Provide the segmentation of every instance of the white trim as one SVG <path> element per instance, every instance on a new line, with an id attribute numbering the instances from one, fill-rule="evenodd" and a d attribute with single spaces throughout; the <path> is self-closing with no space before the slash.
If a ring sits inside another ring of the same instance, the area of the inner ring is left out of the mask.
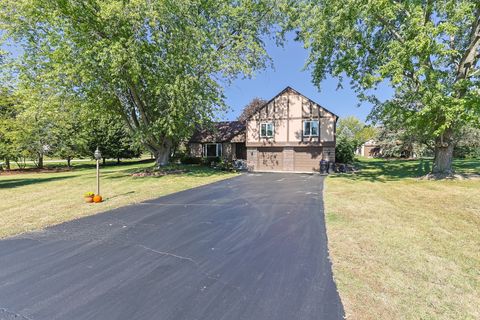
<path id="1" fill-rule="evenodd" d="M 222 143 L 204 143 L 203 146 L 203 157 L 221 157 L 223 152 L 222 147 Z M 207 146 L 209 145 L 215 145 L 216 147 L 216 155 L 214 156 L 208 156 L 207 151 Z"/>
<path id="2" fill-rule="evenodd" d="M 270 138 L 274 137 L 275 133 L 275 127 L 273 122 L 261 122 L 260 125 L 260 137 L 263 138 Z M 271 135 L 267 135 L 268 130 L 267 127 L 269 125 L 271 125 L 271 129 L 272 133 Z M 265 130 L 266 135 L 262 135 L 262 125 L 266 125 Z"/>
<path id="3" fill-rule="evenodd" d="M 304 120 L 303 123 L 303 133 L 302 131 L 303 136 L 308 137 L 315 137 L 319 136 L 320 126 L 320 124 L 318 120 L 311 119 L 313 120 Z M 307 121 L 309 123 L 317 123 L 317 132 L 316 134 L 312 134 L 311 131 L 312 131 L 312 127 L 310 124 L 310 134 L 307 134 L 305 133 L 306 129 L 306 125 Z"/>

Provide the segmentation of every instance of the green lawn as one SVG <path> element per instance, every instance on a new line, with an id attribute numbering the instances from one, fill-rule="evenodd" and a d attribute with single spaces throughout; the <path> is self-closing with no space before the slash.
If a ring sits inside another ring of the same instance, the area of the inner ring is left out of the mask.
<path id="1" fill-rule="evenodd" d="M 83 194 L 89 191 L 95 191 L 96 182 L 95 178 L 96 170 L 93 162 L 76 163 L 72 171 L 58 172 L 12 174 L 13 175 L 0 174 L 0 238 L 29 231 L 38 230 L 48 226 L 149 199 L 228 178 L 235 176 L 235 174 L 222 172 L 208 168 L 196 166 L 180 166 L 181 169 L 188 169 L 187 173 L 175 174 L 157 177 L 131 177 L 132 172 L 152 167 L 153 163 L 149 161 L 143 162 L 129 162 L 119 165 L 109 165 L 101 168 L 101 193 L 105 201 L 97 204 L 90 204 L 84 203 Z M 49 166 L 56 165 L 49 162 Z"/>
<path id="2" fill-rule="evenodd" d="M 327 178 L 325 193 L 327 228 L 335 278 L 349 319 L 480 319 L 480 179 L 431 181 L 416 179 L 429 171 L 431 161 L 412 161 L 396 160 L 392 161 L 364 159 L 357 164 L 363 169 L 358 173 L 350 175 L 332 175 Z M 470 160 L 459 160 L 454 162 L 457 173 L 480 174 L 480 161 Z"/>

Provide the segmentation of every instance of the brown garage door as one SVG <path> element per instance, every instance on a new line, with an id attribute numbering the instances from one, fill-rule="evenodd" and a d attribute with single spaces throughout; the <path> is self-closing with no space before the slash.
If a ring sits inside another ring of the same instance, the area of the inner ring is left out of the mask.
<path id="1" fill-rule="evenodd" d="M 271 147 L 269 148 L 258 148 L 258 170 L 283 170 L 283 148 L 275 148 Z"/>
<path id="2" fill-rule="evenodd" d="M 294 165 L 295 171 L 318 172 L 320 168 L 320 162 L 322 159 L 322 147 L 305 147 L 303 148 L 294 148 Z"/>

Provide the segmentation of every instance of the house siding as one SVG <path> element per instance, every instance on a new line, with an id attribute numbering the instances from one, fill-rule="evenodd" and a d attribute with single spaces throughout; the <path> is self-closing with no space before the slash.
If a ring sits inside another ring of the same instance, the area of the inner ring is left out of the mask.
<path id="1" fill-rule="evenodd" d="M 247 161 L 248 167 L 252 170 L 266 170 L 266 166 L 261 166 L 259 152 L 266 147 L 274 148 L 281 148 L 282 161 L 271 170 L 294 171 L 319 171 L 320 160 L 335 161 L 335 134 L 336 122 L 338 117 L 311 100 L 290 88 L 288 88 L 261 108 L 247 121 L 246 130 Z M 305 120 L 317 120 L 319 124 L 319 136 L 303 137 L 303 128 Z M 274 133 L 272 137 L 260 137 L 260 124 L 271 121 L 274 125 Z M 295 165 L 296 158 L 298 163 L 302 161 L 303 165 Z M 297 152 L 301 155 L 296 156 Z"/>
<path id="2" fill-rule="evenodd" d="M 189 152 L 191 157 L 202 157 L 203 155 L 203 145 L 200 143 L 189 143 Z"/>
<path id="3" fill-rule="evenodd" d="M 226 160 L 232 160 L 236 158 L 236 154 L 235 145 L 237 143 L 243 143 L 241 142 L 232 143 L 228 142 L 223 142 L 222 144 L 221 142 L 222 148 L 222 154 L 221 158 L 222 158 Z M 205 144 L 210 144 L 210 141 L 209 143 L 189 143 L 189 155 L 192 157 L 201 158 L 199 157 L 204 157 L 203 150 Z M 211 142 L 211 143 L 215 143 L 216 142 Z"/>

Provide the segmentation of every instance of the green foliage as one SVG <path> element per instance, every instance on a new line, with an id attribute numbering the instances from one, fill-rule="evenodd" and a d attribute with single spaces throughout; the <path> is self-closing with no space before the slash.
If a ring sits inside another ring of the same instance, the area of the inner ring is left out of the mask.
<path id="1" fill-rule="evenodd" d="M 355 152 L 357 148 L 355 142 L 345 137 L 339 137 L 337 140 L 335 152 L 336 161 L 337 163 L 341 163 L 348 164 L 353 163 L 355 156 Z"/>
<path id="2" fill-rule="evenodd" d="M 478 120 L 480 116 L 480 71 L 479 67 L 480 29 L 480 1 L 474 0 L 416 1 L 362 0 L 330 1 L 326 0 L 305 0 L 297 3 L 299 13 L 293 16 L 292 25 L 300 29 L 298 38 L 310 49 L 309 65 L 313 72 L 313 81 L 318 87 L 329 73 L 341 80 L 345 74 L 352 79 L 352 85 L 362 99 L 372 102 L 375 106 L 371 114 L 372 119 L 385 125 L 397 125 L 413 134 L 435 140 L 436 156 L 443 152 L 446 167 L 439 169 L 451 170 L 453 135 L 464 125 Z M 394 90 L 394 98 L 382 102 L 373 90 L 383 83 L 391 85 Z"/>
<path id="3" fill-rule="evenodd" d="M 375 139 L 378 133 L 376 128 L 367 125 L 357 118 L 353 116 L 348 116 L 339 120 L 337 126 L 336 162 L 345 163 L 352 163 L 354 160 L 356 150 L 363 144 L 371 139 Z"/>
<path id="4" fill-rule="evenodd" d="M 248 0 L 244 1 L 188 0 L 147 1 L 139 0 L 126 1 L 108 0 L 77 1 L 72 0 L 4 0 L 0 9 L 0 29 L 20 44 L 25 53 L 22 57 L 19 65 L 22 81 L 39 80 L 65 92 L 73 93 L 95 105 L 104 106 L 110 113 L 120 113 L 132 132 L 156 155 L 159 163 L 165 162 L 171 147 L 191 134 L 196 125 L 210 121 L 218 111 L 226 110 L 222 86 L 225 81 L 229 82 L 239 75 L 250 76 L 256 69 L 263 68 L 268 61 L 261 35 L 268 32 L 274 20 L 272 5 L 269 1 Z"/>
<path id="5" fill-rule="evenodd" d="M 235 167 L 234 162 L 231 160 L 221 159 L 217 164 L 216 162 L 215 168 L 223 171 L 234 172 L 238 171 L 237 170 Z"/>
<path id="6" fill-rule="evenodd" d="M 391 158 L 398 158 L 402 157 L 406 158 L 417 157 L 431 156 L 433 148 L 433 141 L 423 141 L 417 136 L 416 136 L 407 130 L 397 129 L 392 130 L 385 127 L 380 127 L 379 130 L 377 142 L 380 147 L 382 157 Z"/>
<path id="7" fill-rule="evenodd" d="M 185 156 L 181 158 L 181 163 L 184 164 L 203 164 L 203 159 L 201 157 L 197 157 Z"/>
<path id="8" fill-rule="evenodd" d="M 17 126 L 15 121 L 17 114 L 16 104 L 13 97 L 11 92 L 4 88 L 0 88 L 0 161 L 4 160 L 7 162 L 11 160 L 15 160 L 17 156 L 14 144 L 15 139 L 14 132 L 17 131 Z"/>
<path id="9" fill-rule="evenodd" d="M 337 137 L 341 138 L 342 137 L 350 141 L 354 145 L 356 149 L 369 140 L 375 139 L 377 135 L 377 131 L 374 127 L 368 126 L 360 120 L 354 116 L 348 116 L 344 118 L 340 118 L 337 125 Z"/>
<path id="10" fill-rule="evenodd" d="M 88 117 L 85 122 L 85 127 L 87 139 L 86 156 L 92 156 L 97 147 L 99 148 L 104 158 L 111 158 L 115 159 L 140 157 L 141 152 L 141 148 L 128 131 L 125 124 L 122 120 L 120 116 L 111 114 L 93 113 L 88 115 Z"/>
<path id="11" fill-rule="evenodd" d="M 476 158 L 480 159 L 480 128 L 471 126 L 466 126 L 461 129 L 457 138 L 458 140 L 454 151 L 455 157 L 462 158 Z"/>

